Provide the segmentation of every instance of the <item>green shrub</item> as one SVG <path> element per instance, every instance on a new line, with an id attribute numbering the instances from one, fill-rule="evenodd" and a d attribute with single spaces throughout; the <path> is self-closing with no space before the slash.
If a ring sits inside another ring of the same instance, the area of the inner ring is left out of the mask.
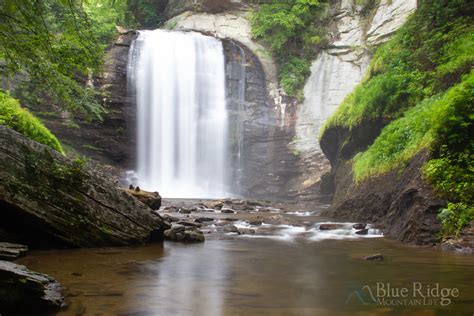
<path id="1" fill-rule="evenodd" d="M 326 19 L 328 11 L 328 5 L 326 1 L 310 0 L 270 0 L 260 5 L 256 11 L 251 15 L 252 36 L 261 41 L 269 48 L 276 60 L 280 64 L 279 73 L 280 82 L 283 88 L 288 95 L 301 98 L 302 96 L 301 90 L 304 86 L 305 80 L 310 75 L 310 62 L 315 56 L 317 52 L 317 48 L 325 42 L 325 30 L 322 22 Z"/>
<path id="2" fill-rule="evenodd" d="M 462 229 L 474 219 L 474 206 L 462 203 L 448 203 L 447 208 L 440 210 L 442 211 L 438 214 L 438 218 L 442 224 L 442 231 L 443 235 L 448 236 L 458 236 Z"/>
<path id="3" fill-rule="evenodd" d="M 0 91 L 0 124 L 4 125 L 20 133 L 29 138 L 46 145 L 62 153 L 65 153 L 60 143 L 56 137 L 43 125 L 39 119 L 35 117 L 25 109 L 20 106 L 19 102 L 8 95 Z"/>
<path id="4" fill-rule="evenodd" d="M 343 102 L 335 113 L 326 123 L 321 133 L 332 127 L 352 129 L 379 119 L 387 124 L 372 144 L 367 150 L 356 155 L 353 160 L 354 181 L 359 182 L 369 177 L 379 175 L 394 169 L 403 169 L 412 157 L 423 149 L 430 150 L 432 159 L 425 163 L 422 172 L 427 181 L 432 184 L 437 193 L 448 201 L 447 208 L 441 211 L 439 216 L 445 235 L 456 234 L 473 218 L 474 190 L 474 143 L 472 137 L 474 133 L 474 74 L 472 70 L 474 65 L 473 8 L 467 0 L 434 0 L 423 2 L 415 13 L 391 40 L 377 50 L 364 80 Z"/>

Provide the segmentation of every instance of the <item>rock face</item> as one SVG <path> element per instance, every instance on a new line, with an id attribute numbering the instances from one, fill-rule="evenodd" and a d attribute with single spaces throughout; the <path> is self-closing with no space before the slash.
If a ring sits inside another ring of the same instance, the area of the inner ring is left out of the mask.
<path id="1" fill-rule="evenodd" d="M 25 138 L 18 133 L 3 126 L 0 126 L 0 197 L 0 229 L 17 235 L 21 242 L 30 246 L 41 247 L 63 246 L 68 247 L 84 247 L 139 244 L 149 240 L 162 239 L 163 232 L 167 226 L 159 216 L 151 214 L 151 209 L 130 195 L 117 188 L 100 169 L 92 168 L 82 161 L 69 159 L 45 146 Z"/>
<path id="2" fill-rule="evenodd" d="M 438 243 L 437 234 L 440 230 L 440 224 L 437 218 L 438 210 L 447 203 L 436 197 L 431 186 L 424 181 L 420 171 L 423 164 L 429 157 L 429 153 L 424 152 L 414 157 L 402 174 L 395 170 L 381 176 L 364 181 L 357 185 L 353 183 L 350 159 L 357 152 L 352 152 L 346 160 L 339 158 L 333 168 L 334 178 L 337 184 L 332 207 L 324 215 L 352 220 L 377 223 L 382 229 L 385 236 L 407 242 L 411 242 L 421 245 L 432 245 Z M 331 143 L 330 139 L 326 139 L 325 143 Z M 341 157 L 340 154 L 334 157 Z"/>
<path id="3" fill-rule="evenodd" d="M 247 17 L 248 11 L 244 5 L 236 5 L 222 13 L 196 12 L 187 11 L 166 22 L 167 27 L 177 30 L 192 30 L 219 37 L 223 40 L 226 60 L 226 91 L 230 115 L 233 156 L 234 176 L 235 182 L 234 193 L 253 198 L 288 198 L 288 184 L 295 175 L 295 169 L 296 156 L 287 146 L 294 134 L 293 126 L 284 122 L 285 113 L 291 109 L 289 105 L 292 101 L 280 95 L 276 73 L 276 66 L 264 47 L 251 40 L 250 24 Z"/>
<path id="4" fill-rule="evenodd" d="M 46 275 L 30 271 L 24 266 L 4 261 L 0 261 L 0 313 L 4 313 L 35 312 L 39 311 L 44 312 L 57 310 L 64 305 L 64 299 L 60 284 L 52 278 Z"/>
<path id="5" fill-rule="evenodd" d="M 305 101 L 296 109 L 295 140 L 291 145 L 293 149 L 299 153 L 300 160 L 299 164 L 302 176 L 295 181 L 295 188 L 303 194 L 315 197 L 312 185 L 319 182 L 323 174 L 329 170 L 329 165 L 322 153 L 318 139 L 319 131 L 322 126 L 348 94 L 353 90 L 362 79 L 369 64 L 374 46 L 388 40 L 393 33 L 402 25 L 410 14 L 415 10 L 417 5 L 416 0 L 382 0 L 378 6 L 371 12 L 367 12 L 349 0 L 340 0 L 333 7 L 332 25 L 328 26 L 331 31 L 329 36 L 332 40 L 330 46 L 322 52 L 316 60 L 312 62 L 311 72 L 304 89 Z"/>
<path id="6" fill-rule="evenodd" d="M 43 121 L 46 126 L 56 135 L 63 144 L 81 154 L 92 158 L 102 163 L 124 168 L 132 164 L 134 160 L 135 144 L 135 138 L 133 133 L 135 110 L 128 100 L 127 91 L 127 68 L 128 54 L 130 43 L 136 36 L 134 31 L 127 31 L 117 35 L 116 40 L 108 47 L 103 68 L 103 73 L 90 82 L 105 93 L 106 97 L 101 101 L 107 112 L 103 117 L 103 122 L 92 121 L 80 114 L 76 114 L 73 120 L 70 114 L 53 105 L 43 106 L 31 105 L 30 110 Z"/>

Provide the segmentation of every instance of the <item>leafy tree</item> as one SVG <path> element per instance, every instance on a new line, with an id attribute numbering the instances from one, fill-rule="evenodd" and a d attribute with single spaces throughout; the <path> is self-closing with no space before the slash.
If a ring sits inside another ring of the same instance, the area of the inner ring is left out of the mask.
<path id="1" fill-rule="evenodd" d="M 39 95 L 73 110 L 80 110 L 92 116 L 100 118 L 103 109 L 97 101 L 96 94 L 93 88 L 84 84 L 89 76 L 99 70 L 102 60 L 104 45 L 100 41 L 100 34 L 95 33 L 91 20 L 85 11 L 81 0 L 1 0 L 0 5 L 0 59 L 4 65 L 4 72 L 6 79 L 15 77 L 15 82 L 27 83 L 35 95 Z"/>

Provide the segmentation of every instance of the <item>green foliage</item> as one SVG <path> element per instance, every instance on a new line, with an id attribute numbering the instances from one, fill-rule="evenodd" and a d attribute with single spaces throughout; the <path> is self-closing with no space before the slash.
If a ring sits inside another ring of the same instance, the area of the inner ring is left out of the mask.
<path id="1" fill-rule="evenodd" d="M 454 84 L 460 81 L 462 75 L 469 72 L 473 65 L 473 59 L 472 48 L 474 44 L 472 15 L 468 14 L 467 0 L 446 1 L 442 0 L 425 2 L 399 31 L 393 39 L 378 49 L 371 64 L 367 75 L 361 84 L 345 99 L 336 112 L 326 123 L 323 128 L 322 133 L 329 127 L 334 126 L 346 127 L 350 129 L 364 121 L 368 121 L 381 118 L 388 122 L 401 116 L 405 110 L 418 104 L 425 98 L 429 98 L 444 91 Z"/>
<path id="2" fill-rule="evenodd" d="M 305 80 L 310 74 L 310 62 L 300 58 L 295 57 L 291 57 L 287 62 L 282 65 L 279 73 L 279 77 L 281 85 L 285 91 L 289 95 L 296 96 L 302 98 L 302 96 L 297 94 L 301 91 L 298 89 L 304 86 Z"/>
<path id="3" fill-rule="evenodd" d="M 443 153 L 457 151 L 457 148 L 474 152 L 470 147 L 470 130 L 472 126 L 474 98 L 474 72 L 469 75 L 465 76 L 461 83 L 454 86 L 440 97 L 434 97 L 426 99 L 413 108 L 406 111 L 402 117 L 392 122 L 384 128 L 379 136 L 368 150 L 357 155 L 354 160 L 353 168 L 356 182 L 368 177 L 380 174 L 397 167 L 401 167 L 423 148 L 444 148 Z M 465 172 L 470 169 L 463 163 L 452 164 L 457 160 L 452 158 L 445 160 L 455 166 L 474 182 L 474 175 Z M 447 185 L 452 188 L 462 184 L 467 184 L 467 179 L 463 183 L 461 174 L 457 174 L 456 178 L 459 183 L 454 185 L 451 177 Z M 439 174 L 440 178 L 434 182 L 441 186 L 441 179 L 447 180 L 447 174 Z M 449 197 L 453 198 L 453 192 L 446 191 L 448 187 L 444 187 L 443 192 L 447 192 Z M 440 169 L 429 169 L 448 172 L 449 168 L 445 167 Z"/>
<path id="4" fill-rule="evenodd" d="M 272 0 L 260 5 L 256 11 L 251 15 L 252 35 L 253 37 L 260 40 L 269 47 L 272 53 L 281 66 L 279 74 L 280 81 L 287 94 L 291 96 L 301 96 L 300 92 L 306 78 L 310 73 L 310 61 L 315 54 L 318 47 L 324 43 L 325 35 L 325 30 L 321 27 L 322 23 L 327 16 L 328 6 L 326 2 L 315 0 Z"/>
<path id="5" fill-rule="evenodd" d="M 438 215 L 438 219 L 441 221 L 443 230 L 442 233 L 446 236 L 458 236 L 462 229 L 474 219 L 474 208 L 472 205 L 468 205 L 464 203 L 448 203 L 447 208 L 441 210 L 441 211 Z"/>
<path id="6" fill-rule="evenodd" d="M 444 234 L 458 234 L 462 227 L 474 218 L 472 207 L 474 203 L 474 143 L 472 139 L 474 132 L 474 77 L 473 68 L 474 28 L 472 7 L 467 0 L 434 0 L 423 2 L 420 7 L 391 41 L 379 48 L 362 83 L 348 96 L 323 128 L 322 134 L 329 128 L 336 127 L 351 129 L 374 120 L 381 120 L 388 124 L 368 149 L 353 158 L 354 179 L 359 182 L 371 176 L 379 175 L 396 168 L 402 169 L 412 157 L 423 149 L 430 149 L 433 158 L 426 163 L 422 170 L 425 177 L 433 186 L 437 193 L 449 201 L 447 207 L 439 214 Z"/>
<path id="7" fill-rule="evenodd" d="M 47 97 L 59 104 L 63 104 L 70 109 L 84 111 L 92 116 L 99 117 L 103 110 L 96 99 L 96 91 L 84 84 L 89 75 L 98 70 L 101 65 L 104 47 L 93 30 L 91 21 L 85 12 L 81 0 L 47 0 L 41 1 L 19 0 L 5 0 L 0 2 L 0 58 L 5 64 L 5 74 L 7 78 L 19 74 L 15 79 L 21 78 L 34 91 L 34 95 Z"/>
<path id="8" fill-rule="evenodd" d="M 35 117 L 25 109 L 20 107 L 19 102 L 8 95 L 0 91 L 0 124 L 4 125 L 15 130 L 20 133 L 40 143 L 42 143 L 62 153 L 64 153 L 62 146 L 55 136 L 43 125 L 39 119 Z"/>

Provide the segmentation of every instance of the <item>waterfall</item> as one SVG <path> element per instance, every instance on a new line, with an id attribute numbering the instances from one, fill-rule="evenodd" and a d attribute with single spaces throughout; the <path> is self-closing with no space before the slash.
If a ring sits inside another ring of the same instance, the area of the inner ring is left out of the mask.
<path id="1" fill-rule="evenodd" d="M 148 191 L 159 191 L 163 197 L 197 198 L 222 197 L 226 195 L 226 181 L 228 181 L 228 135 L 227 113 L 225 97 L 225 64 L 222 43 L 218 39 L 193 32 L 175 32 L 160 30 L 141 31 L 130 49 L 129 64 L 129 80 L 131 96 L 135 100 L 137 108 L 137 161 L 136 174 L 139 186 Z"/>

